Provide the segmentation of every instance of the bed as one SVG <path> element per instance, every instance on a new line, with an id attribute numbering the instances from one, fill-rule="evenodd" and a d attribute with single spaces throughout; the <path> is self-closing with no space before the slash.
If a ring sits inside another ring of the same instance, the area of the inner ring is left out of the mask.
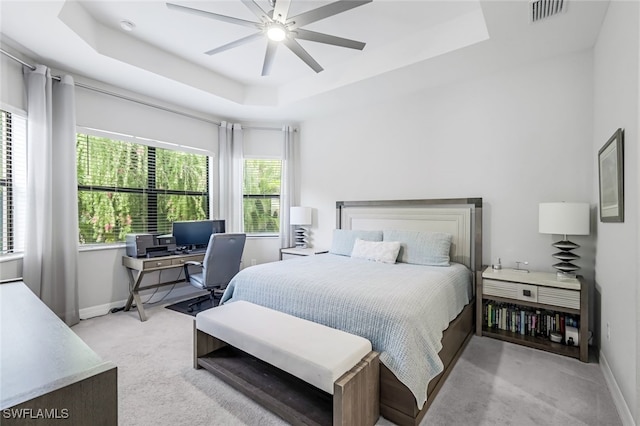
<path id="1" fill-rule="evenodd" d="M 246 268 L 234 278 L 225 291 L 221 303 L 245 300 L 365 337 L 380 354 L 380 410 L 384 417 L 400 425 L 415 425 L 419 423 L 474 330 L 474 296 L 475 280 L 481 269 L 482 200 L 477 198 L 465 199 L 337 202 L 336 208 L 337 219 L 333 245 L 329 253 Z M 417 263 L 407 255 L 416 241 L 405 243 L 396 263 L 373 262 L 351 254 L 355 236 L 374 235 L 379 233 L 389 241 L 413 235 L 450 235 L 450 266 Z M 346 247 L 336 241 L 337 237 L 349 242 Z"/>

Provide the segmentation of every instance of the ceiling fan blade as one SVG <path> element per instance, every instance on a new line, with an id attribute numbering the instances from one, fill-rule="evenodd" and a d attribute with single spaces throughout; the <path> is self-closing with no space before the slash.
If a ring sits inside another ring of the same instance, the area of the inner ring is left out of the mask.
<path id="1" fill-rule="evenodd" d="M 278 21 L 284 24 L 286 22 L 289 10 L 290 4 L 290 0 L 276 0 L 273 15 L 273 19 Z"/>
<path id="2" fill-rule="evenodd" d="M 269 22 L 270 20 L 267 13 L 257 4 L 256 4 L 254 0 L 241 0 L 244 5 L 257 17 L 262 21 L 266 21 Z"/>
<path id="3" fill-rule="evenodd" d="M 211 50 L 204 53 L 208 55 L 213 55 L 230 49 L 250 42 L 256 39 L 264 37 L 262 32 L 259 32 L 242 38 L 232 42 Z"/>
<path id="4" fill-rule="evenodd" d="M 270 39 L 268 42 L 264 60 L 262 72 L 261 76 L 266 76 L 270 74 L 278 44 L 279 43 Z"/>
<path id="5" fill-rule="evenodd" d="M 326 18 L 346 11 L 371 2 L 373 0 L 340 0 L 318 8 L 308 11 L 296 16 L 292 17 L 287 20 L 287 27 L 292 30 L 306 25 Z"/>
<path id="6" fill-rule="evenodd" d="M 323 71 L 323 69 L 300 44 L 293 39 L 285 38 L 282 42 L 295 54 L 311 68 L 317 73 Z"/>
<path id="7" fill-rule="evenodd" d="M 342 47 L 361 50 L 365 47 L 366 43 L 353 40 L 330 35 L 311 31 L 302 29 L 297 29 L 295 32 L 295 38 L 300 39 Z"/>
<path id="8" fill-rule="evenodd" d="M 166 3 L 167 7 L 170 9 L 193 14 L 209 18 L 225 22 L 253 28 L 260 28 L 258 23 L 241 19 L 235 18 L 206 11 L 192 8 L 175 4 L 170 3 Z"/>

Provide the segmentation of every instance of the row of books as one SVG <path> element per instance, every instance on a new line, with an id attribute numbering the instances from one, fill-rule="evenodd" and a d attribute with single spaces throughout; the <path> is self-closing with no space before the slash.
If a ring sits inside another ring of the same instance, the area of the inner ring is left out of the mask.
<path id="1" fill-rule="evenodd" d="M 556 332 L 564 336 L 566 326 L 579 327 L 579 321 L 577 316 L 548 310 L 529 308 L 507 303 L 491 301 L 487 301 L 484 305 L 484 323 L 488 329 L 496 329 L 509 331 L 523 335 L 543 337 L 549 337 L 549 333 Z"/>

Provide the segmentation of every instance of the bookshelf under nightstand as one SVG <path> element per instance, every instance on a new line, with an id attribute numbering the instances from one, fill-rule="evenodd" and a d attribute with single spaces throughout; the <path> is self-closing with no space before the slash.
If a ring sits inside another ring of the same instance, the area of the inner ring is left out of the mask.
<path id="1" fill-rule="evenodd" d="M 476 334 L 490 337 L 580 359 L 583 363 L 588 361 L 588 297 L 587 288 L 581 277 L 569 279 L 558 279 L 556 273 L 538 272 L 520 272 L 507 269 L 495 270 L 488 266 L 482 274 L 482 279 L 478 281 L 476 292 L 477 301 Z M 568 325 L 573 327 L 574 321 L 578 332 L 578 347 L 565 344 L 565 330 Z M 549 336 L 550 332 L 559 332 L 562 336 L 562 343 L 552 342 Z"/>

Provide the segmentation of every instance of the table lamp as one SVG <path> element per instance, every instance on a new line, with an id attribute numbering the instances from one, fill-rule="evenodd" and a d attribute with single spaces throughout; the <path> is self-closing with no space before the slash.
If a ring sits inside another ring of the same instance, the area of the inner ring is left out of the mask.
<path id="1" fill-rule="evenodd" d="M 563 235 L 563 239 L 551 245 L 561 250 L 551 256 L 555 258 L 562 261 L 552 266 L 558 270 L 557 274 L 559 278 L 575 278 L 575 271 L 581 268 L 571 263 L 581 257 L 571 251 L 581 246 L 568 240 L 566 235 L 588 235 L 590 231 L 590 207 L 589 203 L 552 202 L 550 203 L 539 203 L 539 233 L 549 234 Z"/>
<path id="2" fill-rule="evenodd" d="M 296 226 L 295 231 L 295 242 L 296 248 L 308 248 L 310 245 L 307 239 L 308 235 L 308 230 L 304 227 L 312 224 L 312 207 L 290 207 L 290 224 Z"/>

